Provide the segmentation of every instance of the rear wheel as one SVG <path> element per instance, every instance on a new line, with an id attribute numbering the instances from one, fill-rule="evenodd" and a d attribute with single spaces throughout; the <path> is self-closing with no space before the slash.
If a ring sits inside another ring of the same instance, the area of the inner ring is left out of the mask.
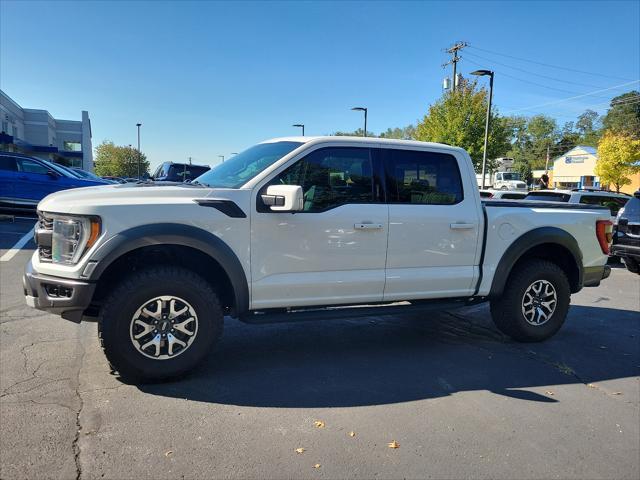
<path id="1" fill-rule="evenodd" d="M 549 261 L 536 259 L 524 263 L 511 273 L 507 281 L 503 294 L 500 298 L 492 299 L 490 304 L 493 321 L 502 332 L 518 341 L 527 342 L 535 342 L 544 340 L 552 336 L 560 329 L 564 322 L 568 311 L 570 300 L 570 286 L 566 274 L 555 264 Z"/>
<path id="2" fill-rule="evenodd" d="M 103 350 L 113 369 L 126 379 L 132 381 L 158 381 L 182 376 L 201 362 L 221 335 L 223 328 L 223 315 L 217 295 L 208 282 L 190 271 L 175 267 L 156 267 L 133 274 L 114 289 L 105 301 L 99 320 L 99 333 Z"/>

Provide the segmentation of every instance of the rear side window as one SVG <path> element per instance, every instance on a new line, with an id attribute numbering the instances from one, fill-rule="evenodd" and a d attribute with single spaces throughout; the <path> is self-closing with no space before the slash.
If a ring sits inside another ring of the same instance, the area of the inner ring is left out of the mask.
<path id="1" fill-rule="evenodd" d="M 629 199 L 624 208 L 625 208 L 623 216 L 631 221 L 640 221 L 640 198 L 633 197 Z"/>
<path id="2" fill-rule="evenodd" d="M 370 203 L 374 201 L 372 166 L 369 148 L 344 148 L 336 147 L 316 150 L 294 164 L 275 178 L 270 184 L 297 185 L 302 187 L 304 198 L 304 212 L 320 212 L 346 204 L 361 203 Z"/>
<path id="3" fill-rule="evenodd" d="M 14 158 L 12 157 L 4 156 L 0 156 L 0 170 L 9 171 L 16 171 L 16 163 Z"/>
<path id="4" fill-rule="evenodd" d="M 385 173 L 388 199 L 389 203 L 440 205 L 450 205 L 458 203 L 463 200 L 463 188 L 458 163 L 453 155 L 434 152 L 387 149 L 385 155 Z"/>
<path id="5" fill-rule="evenodd" d="M 18 158 L 17 160 L 18 166 L 18 170 L 22 172 L 28 173 L 41 174 L 46 175 L 49 170 L 46 166 L 37 162 L 27 159 Z"/>
<path id="6" fill-rule="evenodd" d="M 603 206 L 609 208 L 612 216 L 616 216 L 619 210 L 627 203 L 627 199 L 608 196 L 588 195 L 583 195 L 580 199 L 580 204 L 596 205 Z"/>

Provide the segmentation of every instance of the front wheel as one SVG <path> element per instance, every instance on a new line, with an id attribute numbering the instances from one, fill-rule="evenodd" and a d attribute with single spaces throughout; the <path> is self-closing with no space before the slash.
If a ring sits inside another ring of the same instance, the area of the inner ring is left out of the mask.
<path id="1" fill-rule="evenodd" d="M 623 259 L 627 270 L 633 273 L 640 274 L 640 266 L 639 262 L 632 258 L 628 257 L 624 257 Z"/>
<path id="2" fill-rule="evenodd" d="M 104 352 L 113 369 L 126 379 L 133 382 L 166 380 L 185 374 L 203 360 L 223 331 L 223 315 L 217 295 L 208 282 L 192 272 L 178 267 L 154 267 L 133 274 L 116 287 L 105 301 L 99 320 L 99 335 Z"/>
<path id="3" fill-rule="evenodd" d="M 544 260 L 535 259 L 516 267 L 507 280 L 502 296 L 491 300 L 490 307 L 493 320 L 499 330 L 517 341 L 526 342 L 538 342 L 551 337 L 560 329 L 564 322 L 568 311 L 570 300 L 570 286 L 566 274 L 554 263 Z"/>

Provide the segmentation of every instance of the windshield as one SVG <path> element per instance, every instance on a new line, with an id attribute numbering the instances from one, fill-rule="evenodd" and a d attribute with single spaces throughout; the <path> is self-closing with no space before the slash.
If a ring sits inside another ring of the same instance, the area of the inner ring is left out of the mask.
<path id="1" fill-rule="evenodd" d="M 229 160 L 218 165 L 195 179 L 194 183 L 200 183 L 211 187 L 234 188 L 238 188 L 253 178 L 265 169 L 301 145 L 301 142 L 296 142 L 282 141 L 284 142 L 266 143 L 256 145 L 234 156 Z"/>
<path id="2" fill-rule="evenodd" d="M 54 171 L 66 177 L 73 178 L 77 179 L 82 177 L 77 175 L 72 171 L 66 167 L 62 165 L 51 162 L 43 159 L 38 159 L 42 162 L 49 168 Z"/>
<path id="3" fill-rule="evenodd" d="M 105 181 L 102 178 L 90 172 L 77 168 L 73 168 L 72 170 L 76 175 L 86 179 L 96 180 Z"/>
<path id="4" fill-rule="evenodd" d="M 502 173 L 503 179 L 505 181 L 519 181 L 520 179 L 520 174 L 518 173 L 512 173 L 504 172 L 506 173 Z"/>

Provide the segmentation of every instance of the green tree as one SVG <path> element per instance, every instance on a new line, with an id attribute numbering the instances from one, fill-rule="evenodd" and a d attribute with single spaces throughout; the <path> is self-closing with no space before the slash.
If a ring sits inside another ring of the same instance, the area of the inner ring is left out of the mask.
<path id="1" fill-rule="evenodd" d="M 618 193 L 621 187 L 631 183 L 629 176 L 640 171 L 640 139 L 635 139 L 630 135 L 608 131 L 602 136 L 598 148 L 598 160 L 596 164 L 595 172 L 600 178 L 601 185 L 613 185 Z"/>
<path id="2" fill-rule="evenodd" d="M 416 131 L 416 127 L 412 125 L 407 126 L 402 128 L 389 128 L 384 132 L 382 132 L 378 137 L 385 138 L 398 139 L 411 140 L 415 139 Z"/>
<path id="3" fill-rule="evenodd" d="M 590 146 L 597 146 L 601 133 L 600 129 L 601 123 L 598 113 L 592 110 L 588 109 L 580 115 L 576 121 L 575 128 L 579 136 L 579 144 Z"/>
<path id="4" fill-rule="evenodd" d="M 416 140 L 444 143 L 461 147 L 467 150 L 473 161 L 476 172 L 481 169 L 484 144 L 485 122 L 488 100 L 488 94 L 484 88 L 478 89 L 475 82 L 462 82 L 455 91 L 446 92 L 443 97 L 430 107 L 428 113 L 416 128 Z M 486 158 L 491 159 L 505 155 L 510 147 L 509 139 L 511 134 L 505 121 L 496 112 L 492 110 L 490 131 Z"/>
<path id="5" fill-rule="evenodd" d="M 138 177 L 138 151 L 130 146 L 117 146 L 111 141 L 105 140 L 95 148 L 95 173 L 100 176 Z M 142 176 L 149 173 L 149 163 L 143 153 L 140 153 L 140 175 Z"/>
<path id="6" fill-rule="evenodd" d="M 360 128 L 356 130 L 351 132 L 347 132 L 339 131 L 333 133 L 332 135 L 337 136 L 349 136 L 362 137 L 363 135 L 364 129 Z M 376 134 L 372 132 L 367 130 L 367 137 L 372 137 L 377 138 Z"/>
<path id="7" fill-rule="evenodd" d="M 632 91 L 616 97 L 612 99 L 610 108 L 602 121 L 604 129 L 610 131 L 630 136 L 636 139 L 640 139 L 640 92 L 636 91 Z"/>

